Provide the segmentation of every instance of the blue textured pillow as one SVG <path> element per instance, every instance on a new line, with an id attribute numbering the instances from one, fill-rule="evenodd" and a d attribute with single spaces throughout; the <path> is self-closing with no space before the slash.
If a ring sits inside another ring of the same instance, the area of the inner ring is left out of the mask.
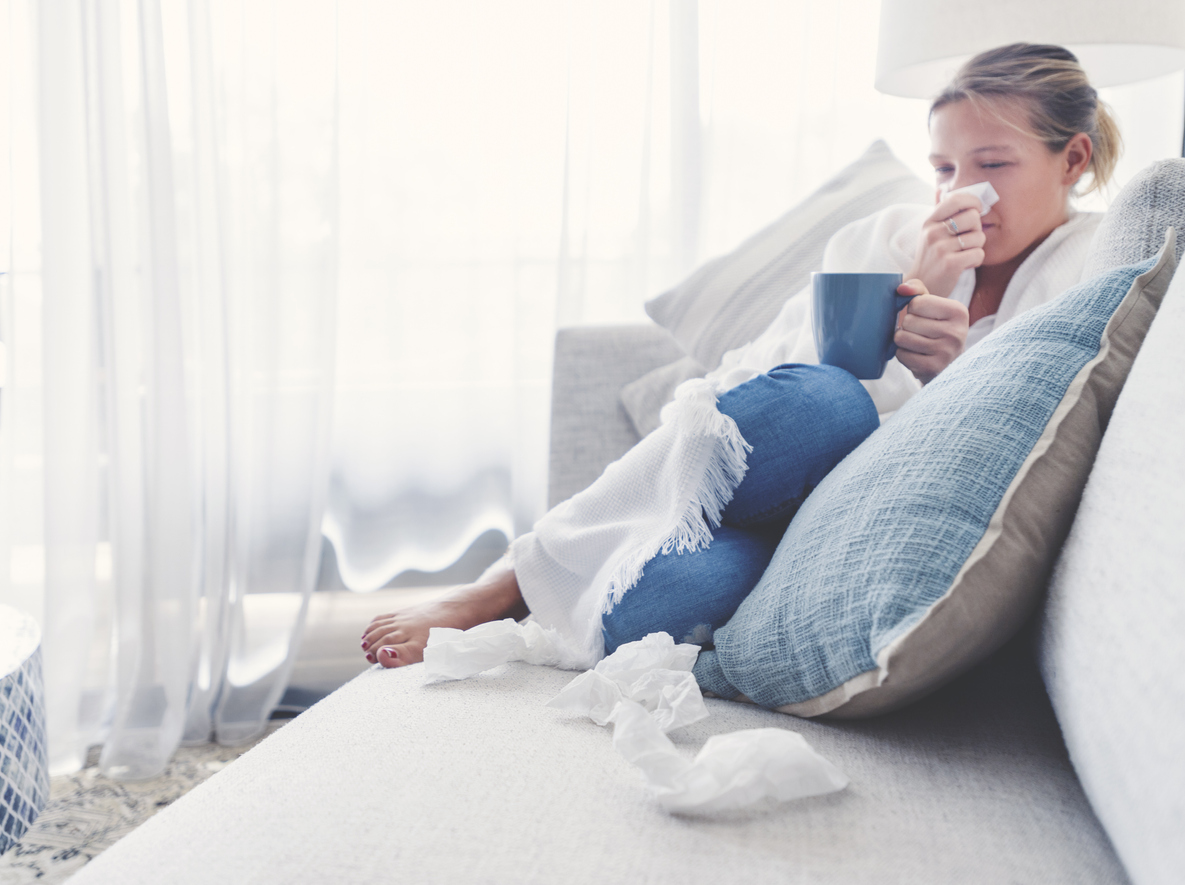
<path id="1" fill-rule="evenodd" d="M 1171 241 L 1155 260 L 1108 272 L 1017 318 L 957 360 L 846 459 L 823 481 L 796 515 L 761 581 L 715 638 L 715 650 L 701 654 L 694 671 L 702 687 L 724 697 L 746 696 L 760 705 L 800 715 L 864 716 L 891 710 L 940 686 L 998 648 L 1022 623 L 1040 599 L 1052 563 L 1063 542 L 1113 404 L 1176 266 Z"/>

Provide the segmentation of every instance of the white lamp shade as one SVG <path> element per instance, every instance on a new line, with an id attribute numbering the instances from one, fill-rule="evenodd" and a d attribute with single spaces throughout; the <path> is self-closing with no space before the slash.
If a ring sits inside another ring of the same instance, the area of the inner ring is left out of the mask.
<path id="1" fill-rule="evenodd" d="M 984 50 L 1014 42 L 1049 43 L 1064 46 L 1077 56 L 1094 87 L 1118 85 L 1155 77 L 1185 68 L 1185 0 L 984 0 L 974 5 L 947 0 L 882 0 L 875 88 L 884 93 L 906 97 L 928 98 L 937 94 L 966 60 Z"/>

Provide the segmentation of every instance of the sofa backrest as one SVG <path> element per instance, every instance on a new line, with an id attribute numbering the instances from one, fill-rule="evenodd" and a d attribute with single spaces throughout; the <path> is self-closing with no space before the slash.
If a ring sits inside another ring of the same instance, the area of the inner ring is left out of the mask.
<path id="1" fill-rule="evenodd" d="M 1074 765 L 1089 798 L 1135 885 L 1180 882 L 1185 871 L 1185 761 L 1180 744 L 1185 725 L 1185 347 L 1185 270 L 1177 272 L 1114 409 L 1074 523 L 1053 576 L 1043 618 L 1039 652 L 1042 674 Z M 1185 159 L 1154 163 L 1123 190 L 1099 228 L 1088 273 L 1140 261 L 1158 251 L 1168 225 L 1178 229 L 1178 255 L 1185 244 Z"/>

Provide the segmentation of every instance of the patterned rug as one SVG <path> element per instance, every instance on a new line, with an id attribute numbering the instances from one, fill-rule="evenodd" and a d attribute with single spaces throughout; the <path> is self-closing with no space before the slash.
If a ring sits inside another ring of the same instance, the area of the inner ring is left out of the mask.
<path id="1" fill-rule="evenodd" d="M 274 720 L 258 740 L 242 746 L 226 747 L 212 744 L 179 748 L 163 774 L 151 780 L 135 782 L 114 781 L 98 772 L 98 748 L 92 748 L 85 768 L 80 772 L 51 779 L 50 799 L 43 812 L 21 841 L 0 858 L 0 885 L 23 885 L 34 882 L 45 885 L 63 882 L 93 858 L 159 811 L 226 766 L 289 720 Z"/>

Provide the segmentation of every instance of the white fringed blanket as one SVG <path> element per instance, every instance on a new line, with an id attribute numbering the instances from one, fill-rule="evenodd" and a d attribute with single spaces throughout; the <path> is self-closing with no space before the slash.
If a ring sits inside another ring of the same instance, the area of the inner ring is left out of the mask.
<path id="1" fill-rule="evenodd" d="M 604 655 L 600 620 L 641 577 L 645 564 L 660 553 L 695 551 L 707 547 L 726 504 L 745 475 L 748 446 L 732 419 L 716 410 L 718 395 L 780 364 L 818 362 L 811 331 L 809 287 L 790 299 L 766 332 L 752 343 L 726 354 L 720 367 L 705 378 L 685 382 L 663 412 L 663 424 L 604 472 L 589 488 L 553 509 L 512 545 L 510 555 L 523 596 L 535 619 L 544 627 L 554 629 L 570 651 L 572 668 L 590 668 Z M 1079 213 L 1057 229 L 1030 255 L 1014 275 L 994 321 L 997 327 L 1022 312 L 1047 301 L 1078 282 L 1100 214 Z M 916 249 L 921 223 L 933 207 L 901 204 L 844 227 L 829 242 L 824 259 L 824 271 L 907 272 Z M 863 382 L 883 418 L 898 408 L 921 387 L 905 367 L 893 359 L 880 380 Z M 969 298 L 975 275 L 968 270 L 951 296 Z"/>

